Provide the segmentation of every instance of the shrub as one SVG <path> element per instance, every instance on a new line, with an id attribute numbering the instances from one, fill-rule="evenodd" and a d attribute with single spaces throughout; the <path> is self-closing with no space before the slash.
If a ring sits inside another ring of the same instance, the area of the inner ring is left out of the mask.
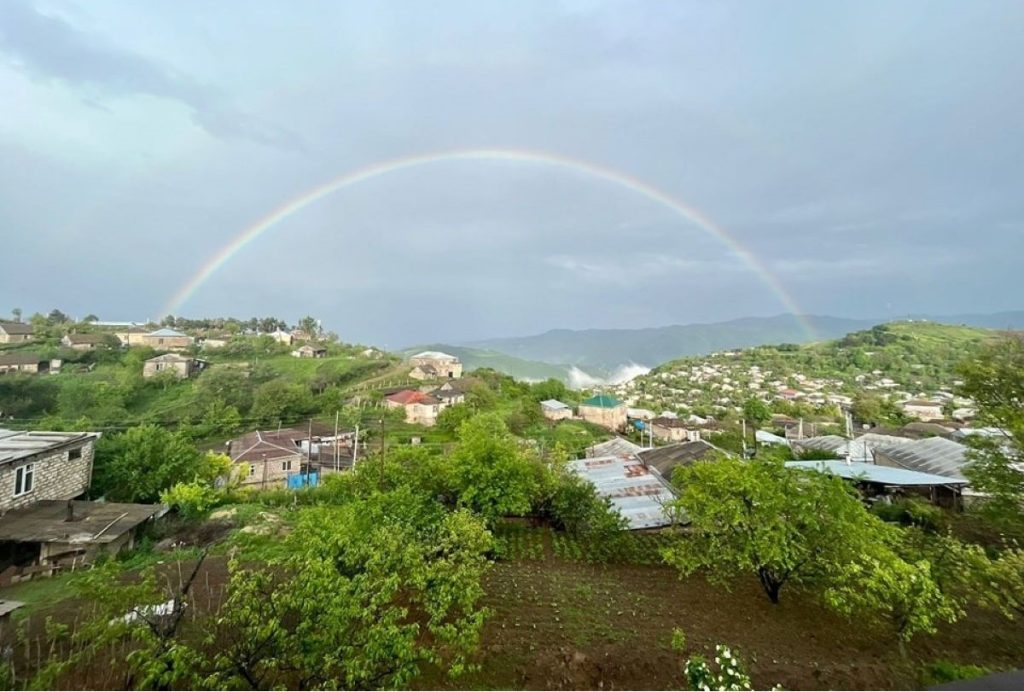
<path id="1" fill-rule="evenodd" d="M 222 503 L 223 497 L 221 493 L 208 485 L 198 482 L 178 483 L 160 494 L 160 500 L 178 511 L 183 518 L 190 520 L 196 519 L 204 515 L 212 509 Z"/>
<path id="2" fill-rule="evenodd" d="M 945 660 L 939 660 L 925 666 L 922 676 L 922 686 L 927 687 L 960 680 L 968 680 L 986 675 L 989 671 L 982 667 L 969 664 L 960 664 Z"/>

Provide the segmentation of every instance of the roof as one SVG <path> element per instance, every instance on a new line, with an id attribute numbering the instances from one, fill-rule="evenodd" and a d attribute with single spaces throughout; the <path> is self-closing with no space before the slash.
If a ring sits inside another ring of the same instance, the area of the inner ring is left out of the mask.
<path id="1" fill-rule="evenodd" d="M 90 333 L 86 333 L 84 334 L 68 334 L 63 337 L 73 344 L 95 344 L 102 343 L 106 337 L 106 334 Z"/>
<path id="2" fill-rule="evenodd" d="M 670 479 L 675 468 L 681 466 L 689 466 L 696 462 L 717 454 L 727 454 L 724 450 L 706 441 L 699 440 L 685 442 L 644 450 L 636 453 L 640 460 L 649 466 L 653 467 L 665 478 Z"/>
<path id="3" fill-rule="evenodd" d="M 434 404 L 440 403 L 437 399 L 426 393 L 415 390 L 403 390 L 387 396 L 386 399 L 392 402 L 404 405 L 417 404 L 415 403 Z"/>
<path id="4" fill-rule="evenodd" d="M 694 426 L 686 420 L 675 417 L 670 417 L 660 416 L 650 421 L 652 425 L 665 428 L 688 428 Z"/>
<path id="5" fill-rule="evenodd" d="M 29 335 L 33 333 L 33 329 L 32 325 L 28 323 L 0 321 L 0 329 L 10 335 Z"/>
<path id="6" fill-rule="evenodd" d="M 903 402 L 903 406 L 941 407 L 942 403 L 933 401 L 920 399 L 914 399 Z"/>
<path id="7" fill-rule="evenodd" d="M 621 402 L 612 396 L 604 394 L 599 394 L 583 401 L 581 405 L 604 408 L 614 408 L 620 406 Z"/>
<path id="8" fill-rule="evenodd" d="M 303 453 L 291 436 L 296 432 L 291 429 L 277 431 L 254 431 L 228 443 L 228 454 L 233 462 L 246 462 L 270 460 L 286 457 L 294 457 Z M 303 434 L 302 439 L 308 436 Z"/>
<path id="9" fill-rule="evenodd" d="M 778 444 L 788 446 L 790 446 L 790 441 L 784 437 L 775 434 L 768 431 L 760 430 L 755 430 L 755 438 L 756 442 L 766 444 Z"/>
<path id="10" fill-rule="evenodd" d="M 76 501 L 72 502 L 74 520 L 67 521 L 68 501 L 54 500 L 44 500 L 25 507 L 9 511 L 0 525 L 0 540 L 23 542 L 94 544 L 110 543 L 148 519 L 166 512 L 166 506 L 158 504 L 140 504 Z"/>
<path id="11" fill-rule="evenodd" d="M 620 455 L 633 454 L 644 449 L 644 448 L 624 438 L 617 437 L 604 442 L 595 444 L 587 448 L 586 452 L 588 457 L 599 457 L 609 455 Z"/>
<path id="12" fill-rule="evenodd" d="M 149 333 L 148 336 L 161 337 L 187 337 L 188 335 L 173 329 L 164 327 Z"/>
<path id="13" fill-rule="evenodd" d="M 454 399 L 460 397 L 464 397 L 465 393 L 460 389 L 456 387 L 449 387 L 451 388 L 443 389 L 439 388 L 432 391 L 430 395 L 435 398 L 442 400 Z"/>
<path id="14" fill-rule="evenodd" d="M 564 403 L 560 401 L 553 399 L 540 401 L 540 405 L 544 408 L 551 410 L 568 410 L 572 408 Z"/>
<path id="15" fill-rule="evenodd" d="M 0 365 L 28 365 L 37 364 L 43 361 L 38 355 L 33 353 L 16 352 L 14 353 L 4 353 L 0 354 Z"/>
<path id="16" fill-rule="evenodd" d="M 319 352 L 326 352 L 327 349 L 323 346 L 306 344 L 295 350 L 297 351 L 304 352 L 308 351 Z"/>
<path id="17" fill-rule="evenodd" d="M 598 495 L 610 500 L 613 508 L 625 519 L 630 529 L 654 528 L 669 525 L 671 521 L 664 509 L 664 504 L 674 499 L 675 495 L 670 486 L 660 475 L 647 469 L 634 455 L 606 456 L 573 460 L 568 463 L 569 470 L 593 484 Z"/>
<path id="18" fill-rule="evenodd" d="M 884 447 L 891 447 L 909 444 L 914 441 L 907 438 L 873 433 L 867 433 L 852 440 L 848 440 L 838 435 L 828 435 L 797 440 L 792 443 L 799 448 L 812 450 L 827 451 L 845 458 L 848 452 L 852 461 L 872 461 L 874 456 L 874 450 Z"/>
<path id="19" fill-rule="evenodd" d="M 415 368 L 426 374 L 437 374 L 437 369 L 433 365 L 427 364 L 417 365 Z"/>
<path id="20" fill-rule="evenodd" d="M 954 480 L 944 476 L 927 473 L 901 468 L 896 468 L 861 462 L 847 462 L 839 460 L 822 460 L 818 461 L 796 461 L 786 462 L 786 467 L 814 470 L 838 476 L 845 479 L 900 487 L 921 486 L 962 485 L 966 482 L 962 480 Z"/>
<path id="21" fill-rule="evenodd" d="M 0 599 L 0 620 L 1 620 L 12 612 L 24 606 L 24 602 Z"/>
<path id="22" fill-rule="evenodd" d="M 424 351 L 410 357 L 414 359 L 428 359 L 452 361 L 456 361 L 460 360 L 456 356 L 442 352 L 436 351 Z"/>
<path id="23" fill-rule="evenodd" d="M 954 441 L 939 437 L 933 437 L 911 442 L 902 446 L 880 448 L 877 452 L 897 464 L 908 469 L 945 476 L 947 479 L 964 480 L 963 468 L 970 463 L 966 455 L 968 448 Z"/>
<path id="24" fill-rule="evenodd" d="M 65 446 L 81 442 L 98 439 L 101 434 L 96 432 L 57 432 L 35 431 L 15 431 L 0 429 L 0 463 L 6 463 L 58 450 Z"/>
<path id="25" fill-rule="evenodd" d="M 148 359 L 144 362 L 151 363 L 185 362 L 196 360 L 194 358 L 177 354 L 169 353 Z"/>

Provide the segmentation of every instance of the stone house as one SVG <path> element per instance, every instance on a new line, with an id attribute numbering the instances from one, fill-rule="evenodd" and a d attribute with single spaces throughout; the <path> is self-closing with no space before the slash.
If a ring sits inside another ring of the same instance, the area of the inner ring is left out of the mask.
<path id="1" fill-rule="evenodd" d="M 33 329 L 30 324 L 19 322 L 14 322 L 0 321 L 0 343 L 21 343 L 31 341 L 33 337 Z"/>
<path id="2" fill-rule="evenodd" d="M 677 418 L 658 417 L 649 422 L 652 436 L 659 440 L 673 442 L 686 442 L 699 441 L 701 437 L 700 430 L 686 420 Z"/>
<path id="3" fill-rule="evenodd" d="M 385 397 L 384 402 L 385 406 L 391 409 L 402 408 L 405 412 L 405 422 L 422 425 L 429 427 L 435 425 L 440 412 L 447 407 L 446 403 L 429 394 L 414 390 L 401 390 Z"/>
<path id="4" fill-rule="evenodd" d="M 554 421 L 572 418 L 573 414 L 572 408 L 566 404 L 557 400 L 552 399 L 540 402 L 541 412 L 546 419 Z"/>
<path id="5" fill-rule="evenodd" d="M 291 346 L 295 337 L 289 332 L 278 329 L 268 334 L 266 334 L 279 343 Z"/>
<path id="6" fill-rule="evenodd" d="M 142 335 L 140 341 L 142 345 L 149 346 L 157 350 L 168 351 L 178 351 L 186 349 L 193 344 L 194 338 L 179 331 L 168 328 L 162 328 L 155 331 Z"/>
<path id="7" fill-rule="evenodd" d="M 69 500 L 81 495 L 88 489 L 91 479 L 94 445 L 100 434 L 89 432 L 25 432 L 0 429 L 0 515 L 10 510 L 41 500 Z"/>
<path id="8" fill-rule="evenodd" d="M 47 372 L 55 373 L 60 371 L 62 363 L 60 359 L 45 360 L 40 358 L 37 354 L 20 352 L 16 353 L 0 353 L 0 374 L 15 372 L 31 373 L 31 374 Z"/>
<path id="9" fill-rule="evenodd" d="M 92 350 L 97 346 L 104 344 L 106 334 L 88 333 L 86 334 L 68 334 L 62 337 L 61 341 L 62 345 L 77 351 L 85 351 Z"/>
<path id="10" fill-rule="evenodd" d="M 410 357 L 409 361 L 413 368 L 410 376 L 416 379 L 426 379 L 443 378 L 452 379 L 462 377 L 463 367 L 460 360 L 456 356 L 436 351 L 425 351 Z"/>
<path id="11" fill-rule="evenodd" d="M 942 420 L 944 416 L 941 403 L 937 402 L 919 399 L 913 399 L 903 403 L 901 407 L 906 414 L 922 421 L 938 420 Z"/>
<path id="12" fill-rule="evenodd" d="M 168 353 L 144 361 L 143 378 L 150 378 L 164 372 L 172 372 L 180 379 L 187 379 L 203 367 L 204 362 L 194 358 Z"/>
<path id="13" fill-rule="evenodd" d="M 429 392 L 429 394 L 440 401 L 447 406 L 463 403 L 465 400 L 465 393 L 460 389 L 456 387 L 441 387 Z"/>
<path id="14" fill-rule="evenodd" d="M 617 399 L 609 395 L 601 394 L 592 397 L 582 402 L 579 407 L 579 416 L 584 420 L 611 430 L 622 430 L 627 425 L 627 407 Z"/>
<path id="15" fill-rule="evenodd" d="M 284 431 L 254 431 L 228 443 L 228 455 L 232 461 L 234 469 L 234 479 L 243 487 L 281 487 L 286 485 L 288 477 L 300 471 L 304 457 L 302 449 L 291 439 L 290 430 Z"/>
<path id="16" fill-rule="evenodd" d="M 326 357 L 327 349 L 321 346 L 316 346 L 307 344 L 291 352 L 292 357 L 305 358 L 322 358 Z"/>
<path id="17" fill-rule="evenodd" d="M 120 341 L 123 346 L 138 346 L 145 345 L 144 338 L 150 333 L 146 330 L 138 327 L 126 327 L 114 331 L 114 336 Z"/>

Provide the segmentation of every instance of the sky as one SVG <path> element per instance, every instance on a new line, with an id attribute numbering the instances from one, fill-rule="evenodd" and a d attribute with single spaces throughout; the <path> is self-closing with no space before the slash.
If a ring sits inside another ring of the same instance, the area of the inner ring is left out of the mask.
<path id="1" fill-rule="evenodd" d="M 169 307 L 186 316 L 316 316 L 345 340 L 388 347 L 531 334 L 554 328 L 625 328 L 714 321 L 791 311 L 858 318 L 1024 309 L 1024 123 L 1024 4 L 1018 1 L 780 2 L 387 2 L 123 0 L 4 0 L 0 13 L 0 317 L 12 308 L 123 320 L 160 319 Z M 480 148 L 536 152 L 534 157 L 447 158 L 399 169 L 336 190 L 284 217 L 234 254 L 178 306 L 172 300 L 232 240 L 283 205 L 333 180 L 384 162 Z M 639 190 L 638 186 L 693 212 L 689 217 Z M 544 163 L 544 157 L 583 162 L 567 166 Z"/>

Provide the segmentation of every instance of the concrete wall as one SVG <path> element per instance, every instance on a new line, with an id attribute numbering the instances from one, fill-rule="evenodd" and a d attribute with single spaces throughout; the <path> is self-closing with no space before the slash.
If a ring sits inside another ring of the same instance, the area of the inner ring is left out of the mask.
<path id="1" fill-rule="evenodd" d="M 241 487 L 246 488 L 262 488 L 285 487 L 288 476 L 299 472 L 304 457 L 297 453 L 293 456 L 264 460 L 248 461 L 239 461 L 234 463 L 236 476 Z M 255 467 L 255 473 L 250 477 L 250 467 Z M 290 462 L 290 468 L 285 469 L 285 462 Z"/>
<path id="2" fill-rule="evenodd" d="M 573 414 L 572 410 L 569 408 L 553 410 L 541 407 L 543 415 L 546 419 L 554 421 L 572 418 Z"/>
<path id="3" fill-rule="evenodd" d="M 410 358 L 410 364 L 414 366 L 419 366 L 430 365 L 434 367 L 442 378 L 460 378 L 463 373 L 463 367 L 460 361 L 453 362 L 445 359 L 423 358 Z"/>
<path id="4" fill-rule="evenodd" d="M 138 345 L 146 345 L 158 350 L 170 351 L 183 350 L 192 344 L 194 340 L 191 336 L 173 337 L 160 337 L 148 335 L 142 335 L 137 343 L 133 334 L 132 343 Z"/>
<path id="5" fill-rule="evenodd" d="M 94 443 L 91 439 L 83 445 L 79 443 L 64 449 L 37 457 L 32 457 L 12 463 L 0 465 L 0 513 L 24 506 L 43 500 L 66 500 L 75 498 L 84 493 L 90 485 L 93 463 Z M 16 469 L 29 463 L 34 464 L 33 490 L 14 498 Z M 80 459 L 69 460 L 69 450 L 80 448 L 82 452 Z"/>
<path id="6" fill-rule="evenodd" d="M 39 363 L 34 363 L 32 364 L 8 365 L 0 364 L 0 373 L 13 372 L 37 373 L 39 370 Z"/>
<path id="7" fill-rule="evenodd" d="M 180 379 L 185 379 L 191 376 L 194 369 L 195 362 L 193 360 L 178 362 L 155 362 L 149 361 L 145 362 L 143 370 L 143 377 L 148 378 L 153 377 L 160 373 L 171 371 Z"/>
<path id="8" fill-rule="evenodd" d="M 26 334 L 7 334 L 6 332 L 0 331 L 0 343 L 24 343 L 32 340 L 32 335 Z"/>

